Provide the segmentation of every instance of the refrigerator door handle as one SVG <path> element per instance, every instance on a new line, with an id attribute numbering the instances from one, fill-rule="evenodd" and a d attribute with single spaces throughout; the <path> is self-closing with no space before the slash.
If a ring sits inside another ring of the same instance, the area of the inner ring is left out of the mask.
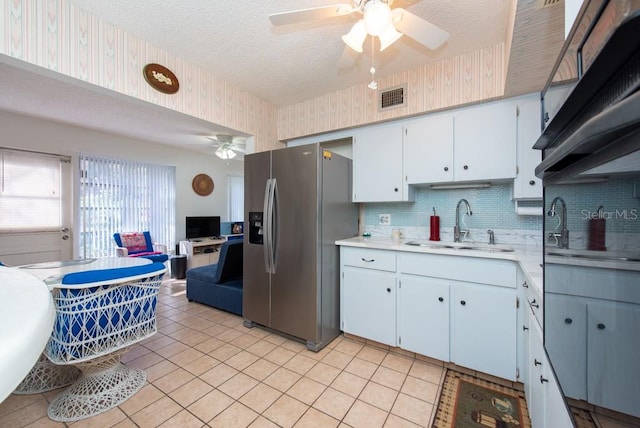
<path id="1" fill-rule="evenodd" d="M 278 202 L 277 181 L 274 177 L 272 180 L 271 210 L 272 222 L 270 226 L 271 228 L 271 240 L 270 244 L 271 250 L 271 273 L 276 274 L 276 254 L 278 246 L 278 224 L 279 220 L 278 215 Z"/>
<path id="2" fill-rule="evenodd" d="M 270 226 L 271 222 L 270 207 L 271 185 L 271 178 L 266 180 L 263 208 L 263 231 L 264 235 L 263 237 L 264 241 L 263 250 L 265 271 L 268 273 L 271 273 L 271 266 L 270 262 L 271 258 L 270 252 L 271 248 L 270 241 Z"/>

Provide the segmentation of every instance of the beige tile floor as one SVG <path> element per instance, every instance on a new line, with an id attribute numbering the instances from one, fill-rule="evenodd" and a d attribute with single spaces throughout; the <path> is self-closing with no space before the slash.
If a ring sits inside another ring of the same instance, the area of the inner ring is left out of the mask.
<path id="1" fill-rule="evenodd" d="M 126 364 L 144 369 L 147 374 L 147 384 L 131 398 L 116 408 L 97 416 L 69 424 L 56 423 L 47 418 L 47 405 L 59 391 L 24 396 L 10 395 L 0 406 L 0 427 L 157 427 L 294 427 L 427 427 L 431 425 L 445 369 L 441 366 L 353 339 L 340 336 L 318 353 L 307 350 L 304 345 L 260 328 L 249 329 L 243 326 L 242 318 L 204 305 L 188 302 L 184 294 L 184 281 L 165 281 L 157 308 L 158 333 L 130 350 L 122 359 Z"/>

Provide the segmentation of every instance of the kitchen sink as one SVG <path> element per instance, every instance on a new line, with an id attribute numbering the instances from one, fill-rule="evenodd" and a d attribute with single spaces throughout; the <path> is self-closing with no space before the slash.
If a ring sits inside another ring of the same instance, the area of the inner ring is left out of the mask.
<path id="1" fill-rule="evenodd" d="M 640 262 L 640 254 L 634 254 L 602 251 L 582 250 L 571 250 L 561 249 L 555 250 L 546 250 L 546 255 L 549 256 L 595 260 L 623 261 Z"/>
<path id="2" fill-rule="evenodd" d="M 432 241 L 413 240 L 415 241 L 409 241 L 404 244 L 409 245 L 435 249 L 443 249 L 466 250 L 490 252 L 514 252 L 513 248 L 505 246 L 484 244 L 466 243 L 465 242 L 459 243 L 455 242 L 451 243 L 439 243 Z"/>

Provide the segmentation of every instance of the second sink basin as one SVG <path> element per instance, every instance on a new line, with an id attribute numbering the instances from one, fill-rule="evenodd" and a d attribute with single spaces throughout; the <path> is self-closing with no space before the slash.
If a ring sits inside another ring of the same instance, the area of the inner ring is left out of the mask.
<path id="1" fill-rule="evenodd" d="M 455 242 L 451 243 L 444 243 L 437 241 L 430 241 L 414 240 L 404 243 L 407 245 L 418 246 L 427 248 L 440 249 L 469 250 L 491 252 L 514 252 L 513 248 L 505 246 L 499 245 L 480 244 L 463 242 L 459 243 Z"/>

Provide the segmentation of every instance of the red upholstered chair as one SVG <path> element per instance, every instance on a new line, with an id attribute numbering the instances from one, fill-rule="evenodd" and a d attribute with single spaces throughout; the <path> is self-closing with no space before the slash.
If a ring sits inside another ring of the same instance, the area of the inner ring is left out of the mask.
<path id="1" fill-rule="evenodd" d="M 116 252 L 118 257 L 141 257 L 149 259 L 153 262 L 158 262 L 163 263 L 168 260 L 167 249 L 166 245 L 162 244 L 153 243 L 149 231 L 140 232 L 116 233 L 113 236 L 116 243 Z"/>

